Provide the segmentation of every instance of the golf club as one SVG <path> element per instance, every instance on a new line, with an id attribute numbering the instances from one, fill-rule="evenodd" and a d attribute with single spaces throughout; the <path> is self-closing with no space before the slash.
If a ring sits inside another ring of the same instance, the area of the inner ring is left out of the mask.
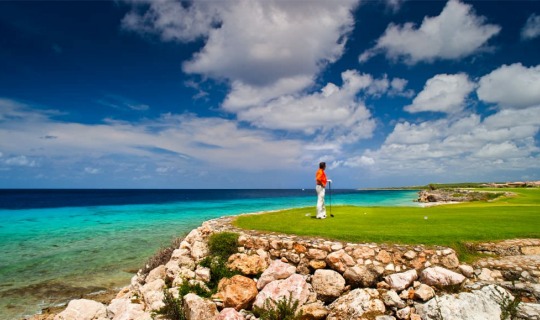
<path id="1" fill-rule="evenodd" d="M 329 208 L 330 216 L 333 217 L 335 216 L 332 213 L 332 182 L 329 182 Z"/>

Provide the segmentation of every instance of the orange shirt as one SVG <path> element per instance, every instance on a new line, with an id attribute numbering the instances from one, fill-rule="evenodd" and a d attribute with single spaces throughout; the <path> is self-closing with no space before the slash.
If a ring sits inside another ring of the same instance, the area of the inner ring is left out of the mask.
<path id="1" fill-rule="evenodd" d="M 323 169 L 318 169 L 318 170 L 316 174 L 316 182 L 317 184 L 321 184 L 324 188 L 326 186 L 327 182 L 327 180 L 325 172 Z"/>

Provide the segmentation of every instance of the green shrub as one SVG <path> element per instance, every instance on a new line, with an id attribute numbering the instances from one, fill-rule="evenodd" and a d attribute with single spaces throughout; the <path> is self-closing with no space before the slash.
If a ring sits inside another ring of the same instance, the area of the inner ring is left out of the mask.
<path id="1" fill-rule="evenodd" d="M 231 255 L 237 252 L 238 248 L 238 240 L 239 234 L 230 232 L 222 232 L 220 233 L 216 233 L 211 235 L 208 242 L 210 254 L 213 256 L 218 256 L 222 258 L 227 259 Z"/>
<path id="2" fill-rule="evenodd" d="M 151 313 L 153 318 L 159 315 L 162 319 L 177 320 L 186 320 L 184 313 L 182 301 L 182 295 L 179 296 L 179 298 L 175 298 L 172 293 L 171 293 L 166 289 L 164 289 L 164 297 L 163 301 L 165 305 L 161 308 Z"/>
<path id="3" fill-rule="evenodd" d="M 210 298 L 212 294 L 213 293 L 203 286 L 202 287 L 199 283 L 191 284 L 186 280 L 184 280 L 180 286 L 178 288 L 179 292 L 179 296 L 182 297 L 189 293 L 193 293 L 201 297 L 206 298 Z"/>
<path id="4" fill-rule="evenodd" d="M 211 291 L 214 293 L 217 291 L 217 287 L 219 282 L 222 278 L 230 278 L 235 275 L 240 274 L 240 272 L 232 270 L 227 267 L 227 261 L 223 258 L 219 256 L 215 256 L 211 257 L 209 256 L 200 261 L 199 265 L 206 267 L 210 269 L 210 280 L 207 284 Z"/>
<path id="5" fill-rule="evenodd" d="M 302 313 L 297 311 L 299 304 L 298 300 L 293 300 L 291 292 L 288 298 L 284 297 L 277 301 L 275 301 L 269 298 L 265 301 L 263 308 L 254 307 L 253 310 L 255 315 L 261 319 L 259 320 L 297 320 L 301 319 Z"/>

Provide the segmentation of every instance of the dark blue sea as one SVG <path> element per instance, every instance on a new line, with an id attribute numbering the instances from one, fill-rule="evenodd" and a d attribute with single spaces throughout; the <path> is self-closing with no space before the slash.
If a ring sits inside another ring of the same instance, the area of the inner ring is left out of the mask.
<path id="1" fill-rule="evenodd" d="M 60 304 L 84 294 L 119 288 L 128 284 L 131 277 L 160 246 L 168 245 L 173 238 L 183 236 L 206 220 L 224 216 L 297 207 L 312 207 L 315 215 L 316 194 L 313 189 L 276 190 L 64 190 L 0 190 L 0 319 L 17 319 L 29 314 L 33 314 L 45 307 Z M 331 205 L 382 206 L 416 206 L 413 200 L 417 198 L 417 191 L 386 191 L 332 190 Z M 327 206 L 331 200 L 327 190 Z"/>

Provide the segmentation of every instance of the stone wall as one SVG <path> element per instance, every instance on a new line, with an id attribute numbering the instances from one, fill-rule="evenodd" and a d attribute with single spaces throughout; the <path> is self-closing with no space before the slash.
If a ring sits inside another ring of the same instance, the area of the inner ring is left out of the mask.
<path id="1" fill-rule="evenodd" d="M 127 319 L 140 320 L 152 318 L 151 312 L 163 306 L 163 288 L 173 285 L 167 290 L 174 295 L 178 295 L 177 285 L 186 280 L 203 286 L 210 281 L 211 271 L 198 263 L 208 255 L 208 239 L 211 234 L 224 231 L 240 233 L 238 253 L 229 257 L 228 265 L 243 274 L 221 281 L 216 295 L 211 299 L 205 299 L 191 293 L 182 298 L 187 319 L 257 319 L 251 311 L 253 307 L 264 307 L 267 302 L 290 298 L 298 302 L 303 319 L 374 319 L 379 320 L 402 319 L 478 319 L 499 319 L 506 306 L 505 302 L 515 298 L 502 286 L 508 280 L 494 263 L 473 266 L 460 263 L 453 249 L 442 247 L 428 247 L 420 245 L 361 244 L 237 229 L 231 225 L 232 216 L 204 222 L 202 226 L 190 232 L 174 252 L 169 262 L 154 269 L 147 276 L 140 273 L 132 278 L 131 285 L 123 289 L 108 306 L 86 300 L 73 300 L 66 310 L 55 316 L 54 320 L 83 319 Z M 540 272 L 538 262 L 527 275 L 513 273 L 512 288 L 520 284 L 529 289 L 528 301 L 520 304 L 520 319 L 540 319 L 540 308 L 538 304 L 538 275 L 533 273 L 533 269 Z M 444 288 L 465 291 L 463 294 L 445 293 Z M 84 311 L 81 306 L 92 306 Z"/>

